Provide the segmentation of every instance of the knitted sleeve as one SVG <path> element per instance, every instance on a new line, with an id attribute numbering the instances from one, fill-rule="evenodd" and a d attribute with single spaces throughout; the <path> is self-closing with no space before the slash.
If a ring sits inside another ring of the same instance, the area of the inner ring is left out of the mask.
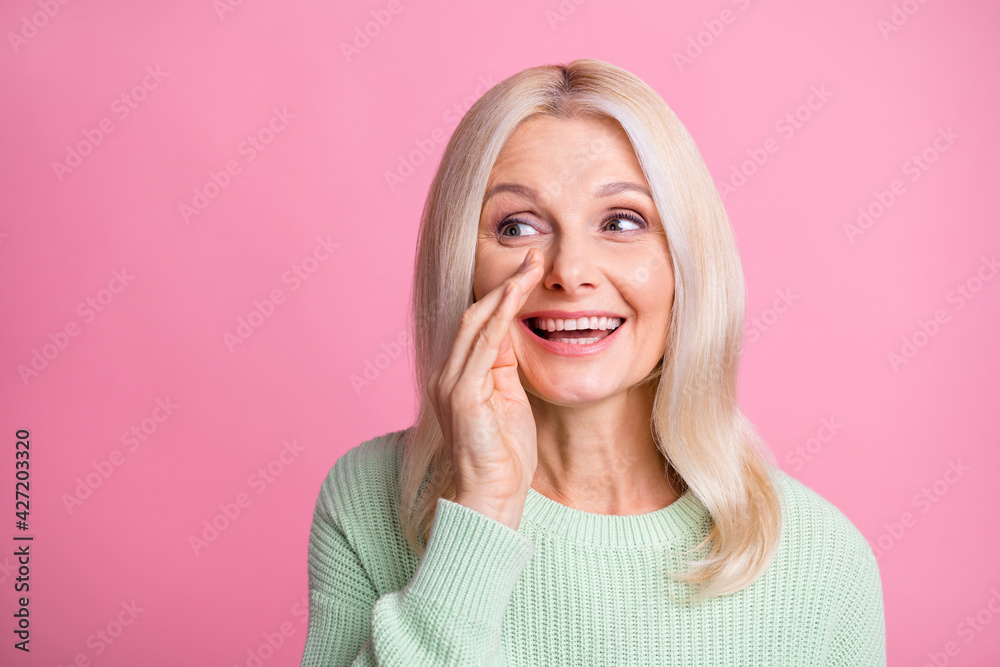
<path id="1" fill-rule="evenodd" d="M 865 540 L 859 534 L 854 553 L 844 561 L 847 566 L 839 574 L 844 594 L 839 600 L 839 608 L 826 663 L 830 667 L 886 667 L 886 655 L 885 623 L 881 579 L 876 558 Z"/>
<path id="2" fill-rule="evenodd" d="M 401 590 L 379 594 L 338 510 L 336 489 L 331 486 L 332 474 L 324 485 L 315 509 L 309 545 L 309 620 L 302 666 L 376 665 L 417 667 L 430 666 L 502 664 L 500 628 L 517 580 L 535 552 L 535 545 L 519 532 L 476 511 L 443 498 L 438 500 L 427 548 L 408 584 Z"/>

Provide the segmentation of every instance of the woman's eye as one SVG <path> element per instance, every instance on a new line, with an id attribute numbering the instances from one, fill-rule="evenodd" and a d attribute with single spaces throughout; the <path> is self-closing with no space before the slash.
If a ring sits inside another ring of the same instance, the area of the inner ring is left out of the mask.
<path id="1" fill-rule="evenodd" d="M 643 229 L 643 224 L 629 215 L 621 215 L 616 215 L 608 220 L 607 225 L 617 225 L 617 229 L 612 231 L 629 231 L 635 229 Z M 625 225 L 623 229 L 622 225 Z"/>
<path id="2" fill-rule="evenodd" d="M 499 229 L 500 235 L 506 237 L 517 237 L 537 234 L 537 231 L 529 224 L 517 221 L 509 221 L 501 225 Z M 528 231 L 521 231 L 521 229 L 526 230 Z"/>
<path id="3" fill-rule="evenodd" d="M 619 213 L 607 218 L 604 224 L 604 228 L 610 231 L 627 232 L 644 229 L 647 225 L 643 219 L 631 213 Z M 535 235 L 541 233 L 534 227 L 528 223 L 517 220 L 509 220 L 499 224 L 496 231 L 500 237 L 513 238 Z"/>

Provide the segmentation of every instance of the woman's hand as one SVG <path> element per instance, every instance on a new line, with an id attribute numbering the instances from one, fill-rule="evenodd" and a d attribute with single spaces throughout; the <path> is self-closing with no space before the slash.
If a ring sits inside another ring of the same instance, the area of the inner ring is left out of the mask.
<path id="1" fill-rule="evenodd" d="M 512 322 L 528 294 L 538 283 L 542 274 L 538 253 L 531 249 L 517 272 L 468 308 L 464 313 L 449 355 L 431 374 L 428 389 L 448 449 L 452 458 L 457 490 L 455 501 L 518 530 L 526 498 L 537 464 L 537 445 L 535 423 L 529 402 L 520 381 L 509 333 Z"/>

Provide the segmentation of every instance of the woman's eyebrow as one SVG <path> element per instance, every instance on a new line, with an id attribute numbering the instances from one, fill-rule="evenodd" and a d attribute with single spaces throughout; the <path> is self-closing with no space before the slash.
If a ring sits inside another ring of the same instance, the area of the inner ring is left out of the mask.
<path id="1" fill-rule="evenodd" d="M 511 192 L 519 195 L 526 199 L 535 200 L 538 198 L 537 191 L 530 187 L 521 185 L 511 184 L 498 184 L 488 190 L 483 200 L 484 204 L 494 195 L 503 192 Z"/>
<path id="2" fill-rule="evenodd" d="M 652 200 L 651 194 L 647 188 L 631 182 L 615 182 L 600 186 L 594 190 L 594 197 L 599 198 L 611 196 L 628 191 L 637 192 Z M 489 189 L 484 199 L 484 203 L 496 194 L 503 192 L 511 192 L 530 200 L 536 200 L 538 195 L 536 190 L 528 186 L 513 184 L 499 184 Z"/>
<path id="3" fill-rule="evenodd" d="M 629 182 L 615 182 L 598 187 L 594 192 L 594 196 L 599 198 L 606 197 L 628 191 L 633 191 L 644 195 L 652 200 L 651 194 L 647 188 L 637 184 Z"/>

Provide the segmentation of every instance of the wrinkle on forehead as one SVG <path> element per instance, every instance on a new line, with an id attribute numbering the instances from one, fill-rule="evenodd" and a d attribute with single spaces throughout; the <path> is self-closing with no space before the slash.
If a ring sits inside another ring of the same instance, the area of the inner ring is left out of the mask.
<path id="1" fill-rule="evenodd" d="M 617 176 L 604 178 L 609 182 L 621 181 L 621 168 L 628 170 L 630 180 L 648 189 L 648 184 L 628 137 L 615 119 L 588 117 L 565 119 L 543 116 L 524 121 L 512 134 L 498 156 L 487 184 L 487 192 L 497 185 L 516 180 L 518 184 L 536 183 L 542 185 L 540 195 L 545 197 L 566 187 L 582 188 L 586 182 L 601 186 L 601 172 L 609 168 L 607 157 L 614 159 Z M 584 192 L 590 196 L 594 193 Z"/>

